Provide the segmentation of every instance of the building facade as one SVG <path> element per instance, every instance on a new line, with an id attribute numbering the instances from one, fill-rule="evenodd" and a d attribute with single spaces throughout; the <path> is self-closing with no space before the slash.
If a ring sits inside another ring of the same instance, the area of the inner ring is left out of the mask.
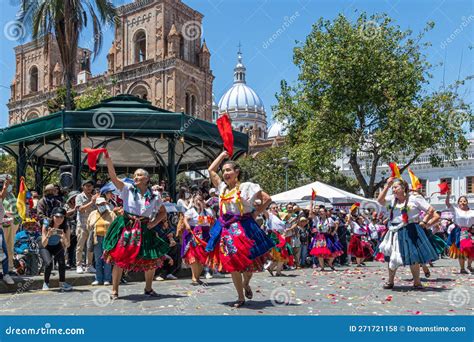
<path id="1" fill-rule="evenodd" d="M 205 41 L 201 41 L 203 15 L 186 5 L 180 0 L 134 0 L 133 2 L 117 8 L 117 20 L 119 24 L 114 27 L 104 27 L 104 29 L 114 29 L 114 39 L 107 56 L 108 67 L 106 73 L 92 76 L 83 60 L 90 60 L 90 51 L 86 48 L 79 48 L 78 52 L 74 90 L 80 94 L 88 88 L 103 85 L 114 96 L 121 93 L 133 94 L 148 100 L 157 107 L 176 112 L 182 111 L 208 121 L 212 121 L 212 86 L 214 77 L 210 68 L 210 53 Z M 25 44 L 15 48 L 16 60 L 16 69 L 11 88 L 11 97 L 8 104 L 10 125 L 49 114 L 46 101 L 55 96 L 55 91 L 62 83 L 61 75 L 62 69 L 59 53 L 55 39 L 50 39 L 47 48 L 42 40 Z"/>

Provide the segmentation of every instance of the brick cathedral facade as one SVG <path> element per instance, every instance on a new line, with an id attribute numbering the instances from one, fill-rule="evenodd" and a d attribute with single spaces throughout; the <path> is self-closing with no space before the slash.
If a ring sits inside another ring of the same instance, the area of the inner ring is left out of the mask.
<path id="1" fill-rule="evenodd" d="M 90 60 L 90 50 L 86 46 L 78 49 L 75 71 L 74 89 L 79 95 L 89 87 L 105 86 L 112 96 L 124 93 L 132 94 L 145 98 L 157 107 L 176 112 L 182 111 L 208 121 L 212 121 L 212 88 L 214 77 L 210 68 L 210 53 L 205 42 L 201 42 L 202 24 L 203 15 L 178 0 L 137 0 L 117 8 L 117 26 L 104 26 L 104 30 L 115 29 L 114 38 L 107 57 L 108 70 L 100 75 L 91 75 L 84 61 Z M 55 39 L 50 39 L 46 49 L 44 40 L 40 40 L 15 47 L 16 68 L 11 87 L 11 97 L 8 104 L 10 125 L 20 123 L 38 117 L 50 114 L 46 104 L 47 100 L 54 97 L 58 87 L 62 85 L 62 67 L 58 48 Z"/>

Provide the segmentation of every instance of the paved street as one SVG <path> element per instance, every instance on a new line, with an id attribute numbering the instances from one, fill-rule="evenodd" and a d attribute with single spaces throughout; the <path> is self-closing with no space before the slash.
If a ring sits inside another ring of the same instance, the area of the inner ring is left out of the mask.
<path id="1" fill-rule="evenodd" d="M 386 276 L 385 264 L 369 262 L 366 268 L 345 267 L 336 272 L 313 272 L 312 268 L 286 272 L 287 277 L 272 277 L 267 273 L 256 274 L 253 279 L 254 299 L 241 309 L 234 309 L 227 305 L 236 298 L 230 276 L 223 279 L 210 279 L 207 286 L 191 287 L 189 278 L 175 281 L 154 282 L 154 289 L 163 296 L 156 298 L 147 298 L 142 295 L 144 283 L 128 283 L 120 288 L 120 299 L 111 302 L 109 299 L 110 287 L 77 286 L 71 293 L 60 293 L 53 289 L 48 292 L 38 291 L 16 294 L 0 294 L 0 313 L 8 315 L 158 315 L 365 315 L 471 315 L 473 310 L 472 299 L 474 277 L 470 275 L 459 275 L 455 260 L 444 259 L 436 262 L 430 279 L 423 278 L 425 289 L 421 291 L 411 290 L 409 268 L 402 268 L 397 275 L 396 287 L 393 291 L 381 289 Z"/>

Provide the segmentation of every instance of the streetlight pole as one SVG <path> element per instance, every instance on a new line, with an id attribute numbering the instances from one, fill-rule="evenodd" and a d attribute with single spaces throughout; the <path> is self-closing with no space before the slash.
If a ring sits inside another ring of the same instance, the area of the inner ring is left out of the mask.
<path id="1" fill-rule="evenodd" d="M 294 161 L 290 159 L 286 156 L 280 159 L 280 161 L 283 165 L 285 169 L 285 191 L 288 191 L 288 170 L 289 166 L 291 166 L 294 162 Z"/>

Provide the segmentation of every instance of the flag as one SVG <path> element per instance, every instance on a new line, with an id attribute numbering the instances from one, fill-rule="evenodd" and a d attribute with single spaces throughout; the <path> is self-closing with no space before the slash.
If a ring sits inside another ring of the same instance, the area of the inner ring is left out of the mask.
<path id="1" fill-rule="evenodd" d="M 416 177 L 412 170 L 409 168 L 408 167 L 408 172 L 411 180 L 412 188 L 413 190 L 417 190 L 422 188 L 422 185 L 418 178 L 419 177 Z"/>
<path id="2" fill-rule="evenodd" d="M 27 191 L 24 177 L 20 177 L 20 185 L 16 204 L 18 213 L 20 217 L 23 221 L 26 219 L 26 193 Z"/>
<path id="3" fill-rule="evenodd" d="M 105 153 L 106 156 L 108 156 L 108 152 L 106 148 L 104 148 L 94 149 L 86 148 L 82 151 L 87 154 L 87 160 L 90 170 L 95 171 L 96 171 L 97 161 L 101 153 Z"/>
<path id="4" fill-rule="evenodd" d="M 397 164 L 393 162 L 389 163 L 389 166 L 392 172 L 392 173 L 391 177 L 395 177 L 401 179 L 402 179 L 399 169 Z"/>
<path id="5" fill-rule="evenodd" d="M 229 117 L 227 113 L 225 113 L 219 117 L 216 121 L 217 126 L 221 137 L 223 142 L 224 148 L 232 158 L 233 152 L 234 139 L 233 135 L 231 123 Z"/>
<path id="6" fill-rule="evenodd" d="M 356 210 L 356 209 L 360 207 L 360 203 L 358 202 L 355 203 L 351 206 L 350 211 L 351 213 Z"/>
<path id="7" fill-rule="evenodd" d="M 313 202 L 316 198 L 317 193 L 313 188 L 312 190 L 311 199 Z"/>
<path id="8" fill-rule="evenodd" d="M 438 183 L 439 190 L 440 188 L 440 193 L 441 195 L 445 195 L 450 189 L 449 184 L 447 182 L 443 182 L 439 184 Z"/>

